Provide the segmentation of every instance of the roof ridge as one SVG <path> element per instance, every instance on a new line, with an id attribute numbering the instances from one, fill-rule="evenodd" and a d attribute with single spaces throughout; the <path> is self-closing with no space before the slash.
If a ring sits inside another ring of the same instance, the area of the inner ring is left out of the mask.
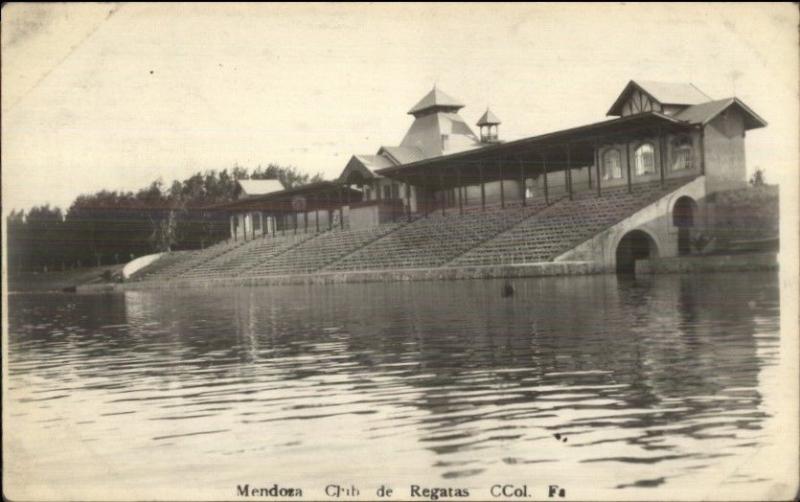
<path id="1" fill-rule="evenodd" d="M 699 92 L 708 98 L 713 101 L 714 99 L 703 91 L 692 82 L 689 82 L 689 85 L 696 89 Z"/>

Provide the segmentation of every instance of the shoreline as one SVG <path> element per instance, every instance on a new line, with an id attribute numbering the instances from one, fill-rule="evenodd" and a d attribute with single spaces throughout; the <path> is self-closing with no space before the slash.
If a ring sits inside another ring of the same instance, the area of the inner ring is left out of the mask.
<path id="1" fill-rule="evenodd" d="M 90 292 L 140 290 L 161 290 L 193 288 L 298 285 L 319 285 L 357 283 L 475 280 L 486 279 L 511 279 L 543 277 L 594 275 L 616 272 L 596 262 L 574 261 L 563 261 L 520 265 L 497 265 L 462 267 L 450 267 L 337 272 L 317 272 L 306 274 L 280 275 L 255 277 L 229 277 L 194 279 L 178 279 L 166 281 L 149 281 L 78 285 L 77 292 Z M 778 270 L 777 253 L 752 253 L 754 254 L 694 256 L 646 260 L 637 265 L 637 276 L 670 273 L 694 273 L 760 270 Z"/>

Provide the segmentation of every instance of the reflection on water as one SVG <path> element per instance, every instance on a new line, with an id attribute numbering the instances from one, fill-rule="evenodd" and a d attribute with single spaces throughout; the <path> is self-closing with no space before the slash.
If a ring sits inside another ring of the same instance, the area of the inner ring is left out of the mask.
<path id="1" fill-rule="evenodd" d="M 10 297 L 10 417 L 33 443 L 26 447 L 31 466 L 80 459 L 96 467 L 98 460 L 127 483 L 173 483 L 190 471 L 211 484 L 261 480 L 284 482 L 307 479 L 376 481 L 399 478 L 473 486 L 510 480 L 544 483 L 564 478 L 564 469 L 588 473 L 599 487 L 621 490 L 665 487 L 699 471 L 715 471 L 729 457 L 739 457 L 772 439 L 762 431 L 773 415 L 762 403 L 767 382 L 759 376 L 778 359 L 778 277 L 768 273 L 657 277 L 636 281 L 607 276 L 517 280 L 513 298 L 501 298 L 501 281 L 225 289 L 173 292 L 128 292 L 117 295 L 35 295 Z M 761 479 L 738 469 L 726 482 L 754 483 Z"/>

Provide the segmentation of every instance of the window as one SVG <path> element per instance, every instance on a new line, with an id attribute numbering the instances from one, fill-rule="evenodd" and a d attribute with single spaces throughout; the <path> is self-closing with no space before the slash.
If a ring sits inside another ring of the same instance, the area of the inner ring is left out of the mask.
<path id="1" fill-rule="evenodd" d="M 685 136 L 677 138 L 673 141 L 673 157 L 672 170 L 675 171 L 687 169 L 691 169 L 693 165 L 692 159 L 693 155 L 691 139 Z"/>
<path id="2" fill-rule="evenodd" d="M 364 200 L 367 201 L 372 199 L 371 190 L 371 189 L 369 186 L 365 186 L 364 189 Z"/>
<path id="3" fill-rule="evenodd" d="M 635 174 L 638 176 L 655 173 L 655 154 L 653 145 L 649 143 L 644 143 L 635 150 L 634 155 Z"/>
<path id="4" fill-rule="evenodd" d="M 392 187 L 389 185 L 384 185 L 383 188 L 383 199 L 387 200 L 392 198 Z"/>
<path id="5" fill-rule="evenodd" d="M 619 179 L 622 178 L 621 160 L 619 151 L 615 149 L 610 149 L 603 156 L 603 180 Z"/>

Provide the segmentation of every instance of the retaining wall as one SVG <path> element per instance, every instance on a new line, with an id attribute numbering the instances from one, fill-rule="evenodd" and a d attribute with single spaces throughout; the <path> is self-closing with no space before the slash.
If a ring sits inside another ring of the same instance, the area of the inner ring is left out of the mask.
<path id="1" fill-rule="evenodd" d="M 636 261 L 636 274 L 684 273 L 730 271 L 763 270 L 778 269 L 777 255 L 773 253 L 759 253 L 753 254 L 706 256 L 691 256 L 660 258 Z"/>

